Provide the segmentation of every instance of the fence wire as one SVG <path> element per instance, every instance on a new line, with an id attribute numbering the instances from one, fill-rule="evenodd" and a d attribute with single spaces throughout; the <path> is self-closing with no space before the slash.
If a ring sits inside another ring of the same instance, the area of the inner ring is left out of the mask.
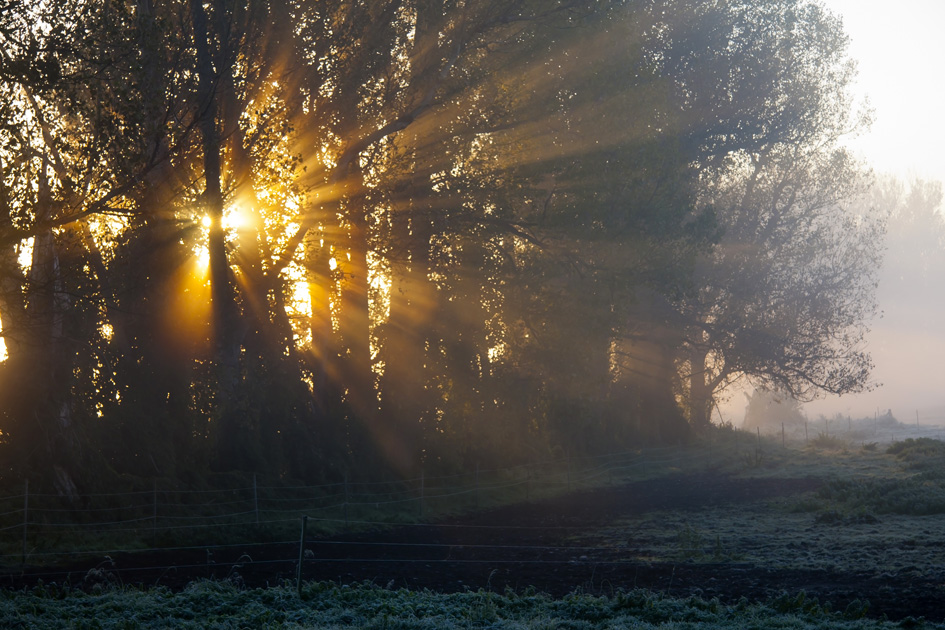
<path id="1" fill-rule="evenodd" d="M 285 543 L 304 515 L 313 525 L 315 535 L 360 530 L 383 529 L 402 525 L 479 530 L 569 530 L 580 526 L 550 525 L 545 527 L 424 522 L 432 519 L 516 502 L 536 500 L 567 492 L 644 480 L 675 472 L 692 472 L 743 456 L 752 446 L 756 436 L 734 433 L 698 448 L 666 447 L 579 458 L 563 457 L 550 461 L 448 475 L 368 482 L 362 481 L 299 486 L 245 485 L 219 489 L 162 488 L 157 481 L 151 491 L 108 492 L 85 496 L 78 507 L 55 495 L 28 491 L 0 498 L 0 504 L 8 508 L 0 514 L 0 566 L 41 565 L 68 558 L 93 558 L 117 554 L 199 549 L 220 549 Z M 764 448 L 775 448 L 784 438 L 769 434 Z M 515 550 L 559 550 L 563 548 L 520 546 Z M 413 548 L 441 548 L 447 545 L 409 543 Z M 600 548 L 567 548 L 598 552 Z M 491 546 L 498 553 L 509 547 Z M 763 442 L 759 431 L 757 447 Z"/>

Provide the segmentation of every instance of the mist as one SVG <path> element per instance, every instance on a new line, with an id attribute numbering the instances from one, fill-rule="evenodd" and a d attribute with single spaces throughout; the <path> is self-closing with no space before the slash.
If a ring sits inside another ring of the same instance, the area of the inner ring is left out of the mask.
<path id="1" fill-rule="evenodd" d="M 945 217 L 942 213 L 942 183 L 915 179 L 908 181 L 892 176 L 882 176 L 860 203 L 874 207 L 888 217 L 883 264 L 876 291 L 879 317 L 871 323 L 866 343 L 875 365 L 872 375 L 873 387 L 870 391 L 844 396 L 831 396 L 803 405 L 809 418 L 836 416 L 869 417 L 890 412 L 903 423 L 945 424 L 945 377 L 941 360 L 945 353 L 945 329 L 940 318 L 945 310 L 945 294 L 941 289 L 945 284 Z M 740 400 L 734 400 L 732 408 L 742 404 Z"/>

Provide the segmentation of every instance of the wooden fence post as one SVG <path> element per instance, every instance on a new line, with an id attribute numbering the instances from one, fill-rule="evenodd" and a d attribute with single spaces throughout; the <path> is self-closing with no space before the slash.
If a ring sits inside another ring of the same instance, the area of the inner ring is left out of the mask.
<path id="1" fill-rule="evenodd" d="M 28 479 L 25 480 L 24 495 L 23 526 L 22 549 L 22 564 L 25 564 L 27 552 L 28 522 L 29 496 L 29 484 Z"/>
<path id="2" fill-rule="evenodd" d="M 567 490 L 569 494 L 571 490 L 571 460 L 570 451 L 568 451 L 567 456 Z"/>
<path id="3" fill-rule="evenodd" d="M 153 502 L 152 525 L 152 545 L 156 547 L 156 537 L 157 523 L 158 511 L 157 488 L 157 483 L 156 478 L 153 481 Z"/>
<path id="4" fill-rule="evenodd" d="M 259 517 L 258 500 L 257 481 L 257 477 L 254 472 L 253 479 L 253 489 L 254 507 L 256 524 L 259 525 L 260 521 Z"/>
<path id="5" fill-rule="evenodd" d="M 421 471 L 420 484 L 420 502 L 419 500 L 420 508 L 420 518 L 422 519 L 424 515 L 424 504 L 425 484 L 425 480 L 424 473 L 425 472 Z"/>
<path id="6" fill-rule="evenodd" d="M 476 466 L 475 485 L 475 495 L 474 493 L 475 501 L 475 508 L 479 510 L 480 504 L 480 466 L 478 462 Z"/>
<path id="7" fill-rule="evenodd" d="M 299 556 L 297 568 L 297 592 L 299 597 L 301 598 L 302 592 L 302 569 L 304 557 L 304 547 L 308 515 L 303 515 L 301 518 L 301 530 L 299 550 Z"/>

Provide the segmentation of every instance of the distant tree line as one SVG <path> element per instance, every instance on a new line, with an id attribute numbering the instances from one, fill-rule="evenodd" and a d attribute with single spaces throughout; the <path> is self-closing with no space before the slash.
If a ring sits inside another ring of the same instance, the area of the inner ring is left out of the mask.
<path id="1" fill-rule="evenodd" d="M 869 123 L 849 96 L 855 69 L 840 22 L 816 0 L 705 3 L 699 0 L 240 0 L 0 0 L 0 317 L 7 358 L 0 364 L 0 461 L 4 480 L 41 479 L 72 496 L 118 475 L 196 480 L 213 471 L 248 471 L 310 481 L 338 479 L 348 470 L 367 475 L 458 469 L 682 440 L 708 426 L 715 398 L 732 382 L 744 378 L 803 397 L 868 387 L 870 361 L 862 346 L 880 254 L 883 221 L 851 202 L 866 189 L 869 177 L 838 141 Z"/>

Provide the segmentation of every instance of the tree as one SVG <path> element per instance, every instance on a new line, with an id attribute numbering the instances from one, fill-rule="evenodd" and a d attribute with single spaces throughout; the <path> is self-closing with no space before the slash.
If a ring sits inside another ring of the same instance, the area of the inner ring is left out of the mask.
<path id="1" fill-rule="evenodd" d="M 113 304 L 97 302 L 91 274 L 102 270 L 102 260 L 88 224 L 82 220 L 94 209 L 103 209 L 115 195 L 114 180 L 96 157 L 115 141 L 99 90 L 101 83 L 90 77 L 83 59 L 93 55 L 89 42 L 81 36 L 85 23 L 94 19 L 95 11 L 87 6 L 75 11 L 64 11 L 58 2 L 34 7 L 11 2 L 3 16 L 3 87 L 6 103 L 3 136 L 3 280 L 2 315 L 9 356 L 4 366 L 6 432 L 30 449 L 13 456 L 25 473 L 32 466 L 36 473 L 50 479 L 60 493 L 75 499 L 79 469 L 97 457 L 82 441 L 75 392 L 80 379 L 74 357 L 86 356 L 100 336 L 98 311 Z M 21 266 L 20 260 L 29 257 L 29 263 Z"/>
<path id="2" fill-rule="evenodd" d="M 292 0 L 177 0 L 94 3 L 58 0 L 48 19 L 60 29 L 31 31 L 25 6 L 0 29 L 12 43 L 3 66 L 2 182 L 0 312 L 10 355 L 3 368 L 33 389 L 4 381 L 2 434 L 28 462 L 37 443 L 57 444 L 44 461 L 62 464 L 68 451 L 88 454 L 69 465 L 80 470 L 183 477 L 234 469 L 314 481 L 339 477 L 358 460 L 361 473 L 508 462 L 568 448 L 592 450 L 686 436 L 676 364 L 704 347 L 712 362 L 725 350 L 728 370 L 778 378 L 777 360 L 809 373 L 805 345 L 844 329 L 850 295 L 806 307 L 821 328 L 778 321 L 786 340 L 767 364 L 758 358 L 768 337 L 740 332 L 743 317 L 748 285 L 780 298 L 834 269 L 827 255 L 801 273 L 787 263 L 837 243 L 825 210 L 847 194 L 853 165 L 841 156 L 812 148 L 842 127 L 844 98 L 823 86 L 847 81 L 833 23 L 812 5 L 781 1 L 747 5 L 664 2 L 382 0 L 359 2 Z M 785 260 L 746 276 L 745 262 L 718 244 L 721 224 L 730 242 L 778 247 Z M 61 409 L 68 410 L 76 449 L 62 449 Z M 37 385 L 54 372 L 53 405 L 45 409 Z M 40 371 L 19 368 L 46 355 Z"/>
<path id="3" fill-rule="evenodd" d="M 680 356 L 680 392 L 687 398 L 690 422 L 697 427 L 707 425 L 716 394 L 740 377 L 804 400 L 820 393 L 854 392 L 869 386 L 870 360 L 862 345 L 867 324 L 875 311 L 875 280 L 881 254 L 883 219 L 850 203 L 867 187 L 865 172 L 839 144 L 842 137 L 868 123 L 867 117 L 853 115 L 849 88 L 855 68 L 846 51 L 847 42 L 838 20 L 817 4 L 784 0 L 759 4 L 712 6 L 682 2 L 673 4 L 693 19 L 666 23 L 655 58 L 674 78 L 674 92 L 691 119 L 686 135 L 699 154 L 701 203 L 715 208 L 724 237 L 694 268 L 695 294 L 677 302 L 678 319 L 685 332 Z"/>
<path id="4" fill-rule="evenodd" d="M 935 304 L 945 263 L 945 222 L 941 210 L 943 198 L 942 183 L 918 180 L 907 183 L 887 176 L 880 179 L 872 194 L 864 202 L 874 205 L 888 215 L 887 253 L 880 280 L 880 291 L 883 301 L 898 315 L 906 317 L 919 315 L 909 326 L 919 325 L 928 333 L 938 328 L 937 313 L 942 311 Z"/>
<path id="5" fill-rule="evenodd" d="M 765 389 L 755 389 L 749 397 L 746 393 L 747 404 L 742 428 L 748 430 L 763 428 L 767 431 L 771 430 L 794 429 L 806 421 L 799 402 L 792 396 L 784 392 L 773 391 Z"/>

